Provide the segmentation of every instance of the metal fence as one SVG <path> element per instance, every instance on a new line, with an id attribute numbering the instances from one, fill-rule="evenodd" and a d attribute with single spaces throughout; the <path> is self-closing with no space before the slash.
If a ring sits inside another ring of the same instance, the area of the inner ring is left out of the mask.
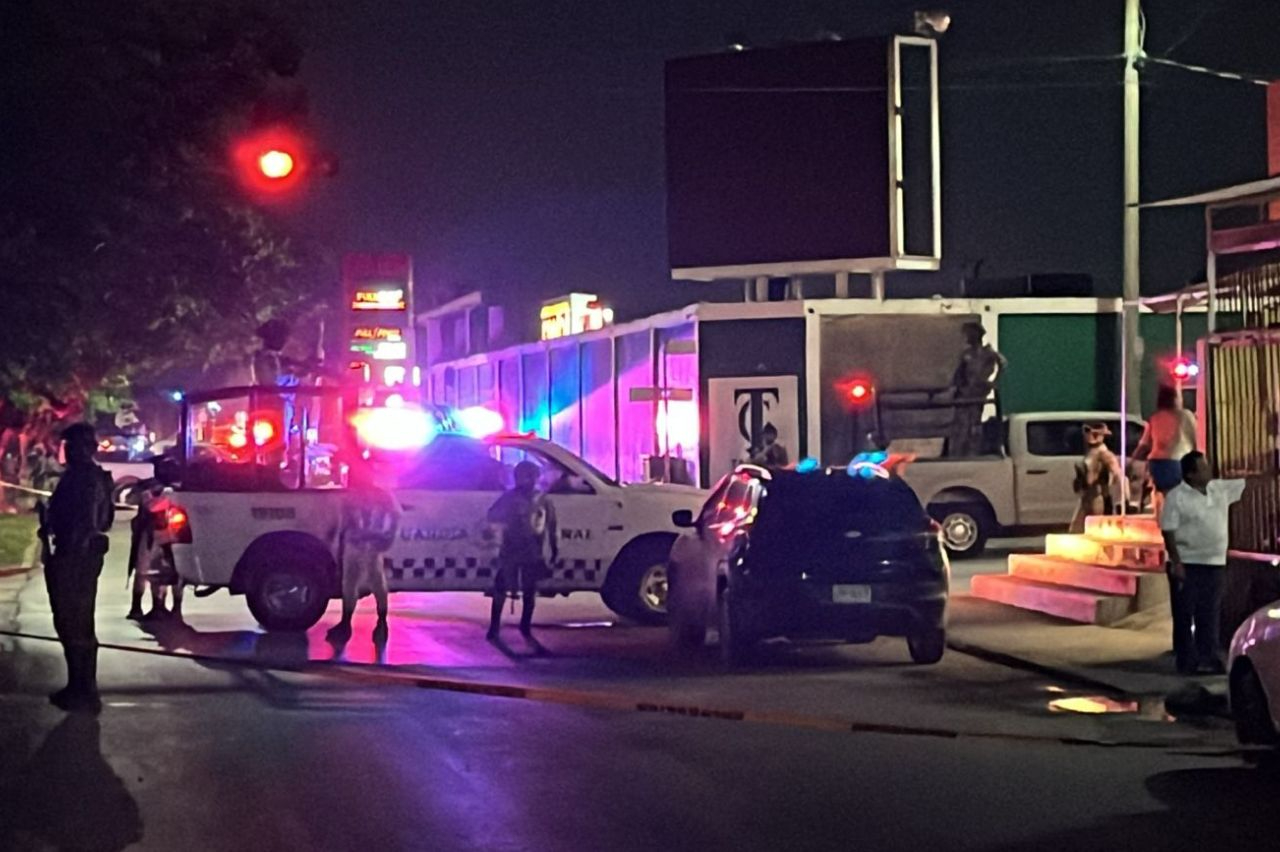
<path id="1" fill-rule="evenodd" d="M 1240 318 L 1240 327 L 1247 329 L 1267 329 L 1280 325 L 1280 263 L 1268 263 L 1242 270 L 1220 278 L 1217 287 L 1219 295 L 1219 312 L 1225 314 L 1237 314 Z"/>
<path id="2" fill-rule="evenodd" d="M 1231 541 L 1233 549 L 1262 553 L 1280 553 L 1280 389 L 1280 328 L 1231 332 L 1214 336 L 1205 341 L 1208 384 L 1207 448 L 1219 476 L 1250 480 L 1244 498 L 1231 513 Z M 1280 316 L 1280 307 L 1241 307 L 1257 317 L 1272 309 Z"/>

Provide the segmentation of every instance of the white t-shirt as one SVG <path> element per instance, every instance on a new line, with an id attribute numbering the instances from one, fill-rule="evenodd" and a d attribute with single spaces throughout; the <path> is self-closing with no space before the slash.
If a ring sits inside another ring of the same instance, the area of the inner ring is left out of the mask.
<path id="1" fill-rule="evenodd" d="M 1161 531 L 1173 532 L 1180 558 L 1184 564 L 1212 565 L 1225 565 L 1228 542 L 1228 509 L 1231 504 L 1240 500 L 1245 486 L 1245 479 L 1211 480 L 1203 493 L 1184 482 L 1172 489 L 1165 497 L 1164 506 L 1160 516 Z"/>

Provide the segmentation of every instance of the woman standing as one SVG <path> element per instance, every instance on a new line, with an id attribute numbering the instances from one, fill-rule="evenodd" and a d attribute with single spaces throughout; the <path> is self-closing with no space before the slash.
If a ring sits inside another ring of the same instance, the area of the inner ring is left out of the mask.
<path id="1" fill-rule="evenodd" d="M 1157 393 L 1157 409 L 1148 420 L 1144 433 L 1135 451 L 1134 458 L 1148 460 L 1148 473 L 1155 487 L 1153 507 L 1158 518 L 1163 503 L 1164 495 L 1182 481 L 1181 458 L 1196 448 L 1196 422 L 1194 416 L 1182 407 L 1180 394 L 1174 387 L 1161 386 Z"/>

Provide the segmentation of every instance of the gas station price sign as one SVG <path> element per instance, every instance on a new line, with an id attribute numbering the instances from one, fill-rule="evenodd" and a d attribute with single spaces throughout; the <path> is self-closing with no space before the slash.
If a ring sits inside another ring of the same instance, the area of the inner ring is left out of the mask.
<path id="1" fill-rule="evenodd" d="M 414 348 L 413 316 L 412 258 L 406 254 L 353 253 L 343 257 L 342 276 L 347 308 L 345 312 L 345 334 L 350 367 L 358 382 L 393 387 L 404 385 L 410 376 L 417 376 Z"/>
<path id="2" fill-rule="evenodd" d="M 358 289 L 352 294 L 351 309 L 359 311 L 387 311 L 404 312 L 407 306 L 404 288 L 387 287 L 374 289 Z"/>

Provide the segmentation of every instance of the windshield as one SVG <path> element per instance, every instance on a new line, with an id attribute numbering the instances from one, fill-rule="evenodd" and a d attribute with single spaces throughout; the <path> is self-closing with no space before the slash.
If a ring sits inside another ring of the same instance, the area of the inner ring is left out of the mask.
<path id="1" fill-rule="evenodd" d="M 841 471 L 830 474 L 775 475 L 765 486 L 751 538 L 753 548 L 760 546 L 809 553 L 841 548 L 850 540 L 846 534 L 854 531 L 865 539 L 905 533 L 914 535 L 929 530 L 929 521 L 919 501 L 908 485 L 897 479 L 851 477 Z"/>
<path id="2" fill-rule="evenodd" d="M 493 442 L 498 446 L 518 450 L 535 450 L 543 453 L 561 464 L 579 467 L 587 471 L 603 483 L 610 486 L 617 487 L 618 483 L 610 476 L 601 471 L 585 459 L 552 442 L 543 440 L 533 440 L 525 438 L 513 441 L 498 440 Z"/>

